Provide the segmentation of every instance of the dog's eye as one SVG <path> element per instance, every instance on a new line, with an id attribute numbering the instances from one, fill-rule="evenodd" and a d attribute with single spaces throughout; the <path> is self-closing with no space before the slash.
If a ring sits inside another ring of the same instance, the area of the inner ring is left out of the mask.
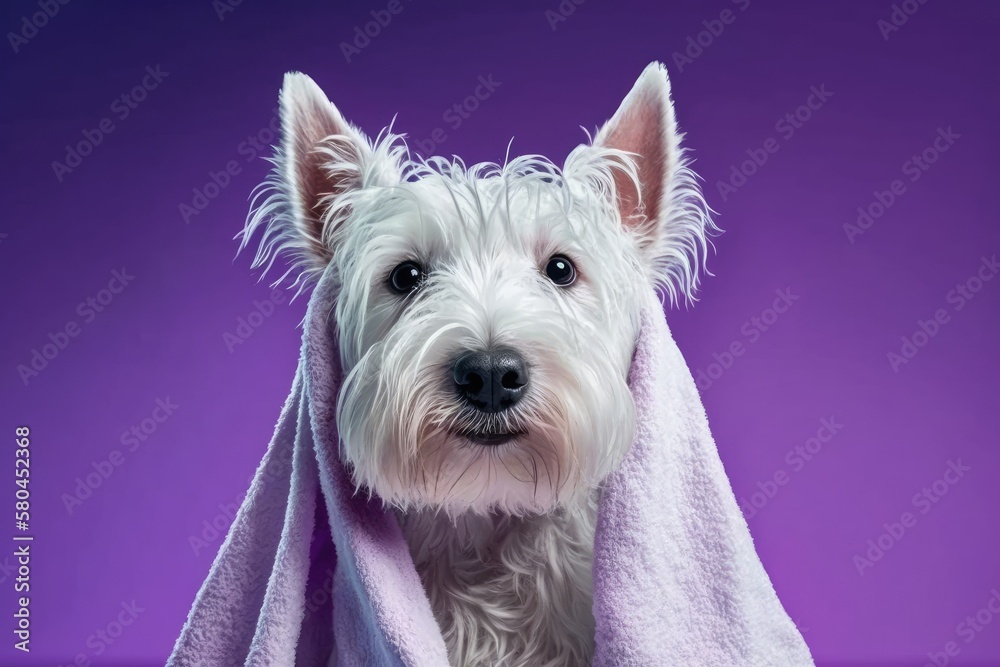
<path id="1" fill-rule="evenodd" d="M 389 277 L 389 284 L 392 290 L 401 294 L 407 294 L 420 287 L 426 278 L 426 275 L 420 265 L 413 261 L 405 261 L 394 268 Z"/>
<path id="2" fill-rule="evenodd" d="M 545 271 L 550 280 L 555 284 L 563 287 L 571 285 L 575 282 L 577 275 L 575 267 L 571 261 L 566 257 L 562 255 L 555 255 L 548 261 Z"/>

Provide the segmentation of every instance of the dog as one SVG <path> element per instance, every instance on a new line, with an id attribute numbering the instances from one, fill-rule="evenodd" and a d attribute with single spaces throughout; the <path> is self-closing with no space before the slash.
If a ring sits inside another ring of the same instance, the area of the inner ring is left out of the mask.
<path id="1" fill-rule="evenodd" d="M 618 466 L 634 438 L 635 420 L 627 379 L 638 331 L 641 296 L 653 286 L 673 303 L 693 299 L 716 228 L 682 149 L 664 66 L 655 62 L 645 69 L 612 118 L 587 142 L 571 151 L 561 167 L 541 156 L 519 156 L 501 164 L 465 165 L 459 158 L 414 157 L 391 126 L 371 140 L 345 119 L 310 77 L 288 73 L 280 97 L 283 141 L 242 234 L 242 246 L 263 229 L 254 267 L 269 267 L 280 252 L 292 257 L 287 275 L 301 291 L 325 272 L 333 272 L 338 294 L 331 318 L 346 376 L 337 401 L 340 452 L 359 490 L 378 497 L 395 511 L 454 665 L 575 666 L 589 664 L 594 639 L 591 572 L 597 496 L 602 480 Z"/>

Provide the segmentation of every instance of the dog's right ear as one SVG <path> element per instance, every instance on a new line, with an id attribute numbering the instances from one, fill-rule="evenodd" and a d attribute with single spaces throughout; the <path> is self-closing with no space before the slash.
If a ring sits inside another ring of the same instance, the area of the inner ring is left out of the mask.
<path id="1" fill-rule="evenodd" d="M 600 129 L 591 146 L 574 151 L 567 160 L 567 169 L 574 172 L 579 164 L 588 165 L 588 156 L 598 155 L 612 168 L 607 190 L 613 191 L 621 223 L 633 238 L 651 281 L 666 292 L 671 302 L 692 301 L 711 245 L 710 237 L 718 232 L 699 188 L 697 178 L 689 168 L 685 157 L 670 95 L 670 85 L 665 66 L 655 61 L 646 67 L 611 119 Z"/>
<path id="2" fill-rule="evenodd" d="M 252 211 L 242 235 L 241 249 L 259 227 L 266 227 L 253 267 L 271 266 L 277 254 L 286 254 L 292 266 L 284 276 L 297 272 L 296 284 L 320 275 L 332 258 L 337 232 L 350 213 L 352 196 L 365 188 L 392 185 L 401 181 L 399 166 L 392 151 L 377 150 L 362 132 L 348 123 L 315 82 L 303 73 L 286 73 L 280 96 L 281 146 L 273 159 L 275 168 L 262 188 L 269 195 Z"/>

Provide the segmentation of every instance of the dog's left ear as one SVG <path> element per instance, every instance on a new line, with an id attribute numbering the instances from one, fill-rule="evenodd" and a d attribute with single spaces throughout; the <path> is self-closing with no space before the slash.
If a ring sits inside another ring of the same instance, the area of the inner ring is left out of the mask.
<path id="1" fill-rule="evenodd" d="M 292 72 L 286 75 L 280 96 L 281 145 L 272 161 L 276 165 L 264 186 L 269 196 L 252 211 L 242 235 L 241 249 L 258 228 L 265 227 L 265 233 L 254 261 L 253 267 L 270 266 L 277 254 L 283 254 L 292 266 L 286 275 L 296 274 L 296 283 L 303 285 L 323 272 L 333 256 L 338 237 L 350 216 L 354 197 L 367 188 L 391 186 L 400 182 L 399 149 L 389 140 L 375 144 L 358 129 L 346 121 L 339 111 L 312 79 L 302 73 Z"/>
<path id="2" fill-rule="evenodd" d="M 625 167 L 614 169 L 614 182 L 621 221 L 633 235 L 652 280 L 665 289 L 673 302 L 677 302 L 682 294 L 686 300 L 693 300 L 712 233 L 718 231 L 711 219 L 693 173 L 687 168 L 670 96 L 670 85 L 665 67 L 661 63 L 655 62 L 646 67 L 612 118 L 600 129 L 593 143 L 596 148 L 611 149 L 614 154 L 628 156 Z"/>

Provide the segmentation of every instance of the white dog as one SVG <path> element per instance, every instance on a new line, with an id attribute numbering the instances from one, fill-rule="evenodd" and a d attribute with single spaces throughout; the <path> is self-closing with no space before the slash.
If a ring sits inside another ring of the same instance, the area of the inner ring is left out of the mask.
<path id="1" fill-rule="evenodd" d="M 349 124 L 310 78 L 289 73 L 280 96 L 284 138 L 265 201 L 250 215 L 242 243 L 262 226 L 266 230 L 254 266 L 270 265 L 279 251 L 291 251 L 300 288 L 324 271 L 334 271 L 340 291 L 330 325 L 336 328 L 346 378 L 339 399 L 340 449 L 357 485 L 395 508 L 454 665 L 575 666 L 589 664 L 593 640 L 591 567 L 596 499 L 602 479 L 616 468 L 633 440 L 634 410 L 626 381 L 637 333 L 640 296 L 653 282 L 674 301 L 692 298 L 714 226 L 680 147 L 665 69 L 656 62 L 645 70 L 618 110 L 591 142 L 572 151 L 561 168 L 539 156 L 518 157 L 503 164 L 464 165 L 459 159 L 412 159 L 402 138 L 386 129 L 373 142 Z"/>

